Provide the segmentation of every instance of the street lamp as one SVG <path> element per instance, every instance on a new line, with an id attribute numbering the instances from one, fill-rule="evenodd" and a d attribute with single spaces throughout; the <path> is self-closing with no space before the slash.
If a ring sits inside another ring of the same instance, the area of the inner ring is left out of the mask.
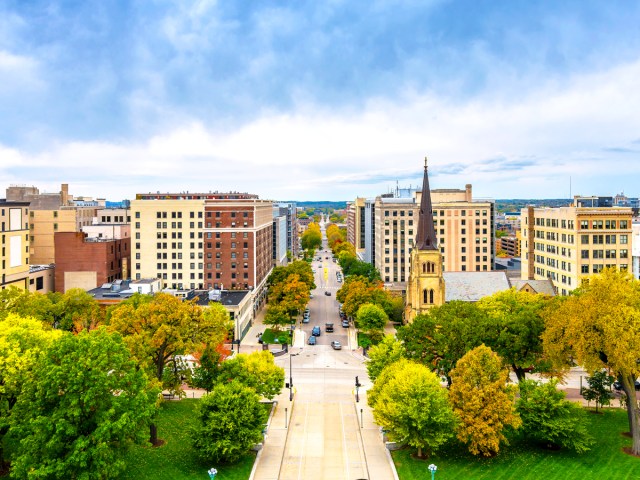
<path id="1" fill-rule="evenodd" d="M 289 400 L 292 401 L 293 399 L 293 394 L 292 387 L 293 389 L 292 372 L 292 357 L 298 355 L 302 352 L 298 352 L 297 354 L 291 354 L 289 355 L 290 365 L 290 378 L 289 387 L 290 393 Z"/>
<path id="2" fill-rule="evenodd" d="M 431 476 L 432 480 L 434 480 L 435 473 L 437 469 L 437 466 L 434 464 L 430 464 L 428 467 L 429 471 L 431 472 Z"/>
<path id="3" fill-rule="evenodd" d="M 207 471 L 209 472 L 207 472 L 210 478 L 210 480 L 214 480 L 215 477 L 218 472 L 217 471 L 215 468 L 212 468 Z"/>
<path id="4" fill-rule="evenodd" d="M 359 388 L 361 385 L 359 381 L 358 376 L 355 377 L 356 396 L 356 402 L 359 402 Z"/>

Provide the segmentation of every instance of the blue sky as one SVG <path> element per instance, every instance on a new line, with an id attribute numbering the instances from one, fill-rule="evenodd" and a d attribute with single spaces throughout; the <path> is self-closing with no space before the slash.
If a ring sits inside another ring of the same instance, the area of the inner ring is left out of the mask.
<path id="1" fill-rule="evenodd" d="M 476 197 L 509 198 L 558 198 L 573 195 L 640 195 L 640 3 L 624 1 L 430 1 L 426 0 L 310 1 L 178 1 L 146 0 L 142 2 L 6 0 L 0 3 L 0 176 L 6 184 L 32 184 L 44 191 L 58 191 L 61 183 L 69 183 L 71 194 L 112 199 L 131 198 L 138 192 L 233 190 L 257 193 L 264 199 L 339 200 L 376 196 L 395 186 L 419 185 L 424 156 L 428 154 L 432 188 L 461 188 L 471 182 Z"/>

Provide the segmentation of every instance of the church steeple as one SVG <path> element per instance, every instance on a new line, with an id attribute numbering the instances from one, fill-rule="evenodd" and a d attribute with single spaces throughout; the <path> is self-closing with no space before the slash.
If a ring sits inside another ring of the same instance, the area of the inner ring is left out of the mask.
<path id="1" fill-rule="evenodd" d="M 427 157 L 425 157 L 425 161 L 421 202 L 418 220 L 418 226 L 417 230 L 415 248 L 419 250 L 437 250 L 437 242 L 432 210 L 431 198 L 428 177 Z"/>

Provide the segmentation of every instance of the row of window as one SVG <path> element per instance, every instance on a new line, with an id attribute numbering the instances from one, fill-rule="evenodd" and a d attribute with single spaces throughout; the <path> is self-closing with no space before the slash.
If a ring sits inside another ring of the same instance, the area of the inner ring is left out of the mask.
<path id="1" fill-rule="evenodd" d="M 581 240 L 581 244 L 589 244 L 591 239 L 591 243 L 595 245 L 598 244 L 616 244 L 616 238 L 618 238 L 620 244 L 628 244 L 628 235 L 624 234 L 621 234 L 617 236 L 615 234 L 609 235 L 595 234 L 591 235 L 587 234 L 583 234 L 580 236 Z"/>

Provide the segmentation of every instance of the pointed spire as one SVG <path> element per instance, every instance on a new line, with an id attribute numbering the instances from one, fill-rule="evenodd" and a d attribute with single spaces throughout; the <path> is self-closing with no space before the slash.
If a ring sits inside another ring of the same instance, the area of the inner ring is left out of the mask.
<path id="1" fill-rule="evenodd" d="M 420 209 L 418 219 L 418 228 L 416 236 L 415 248 L 419 250 L 437 250 L 437 242 L 432 210 L 431 197 L 428 179 L 427 164 L 427 157 L 425 157 L 425 161 L 423 183 Z"/>

